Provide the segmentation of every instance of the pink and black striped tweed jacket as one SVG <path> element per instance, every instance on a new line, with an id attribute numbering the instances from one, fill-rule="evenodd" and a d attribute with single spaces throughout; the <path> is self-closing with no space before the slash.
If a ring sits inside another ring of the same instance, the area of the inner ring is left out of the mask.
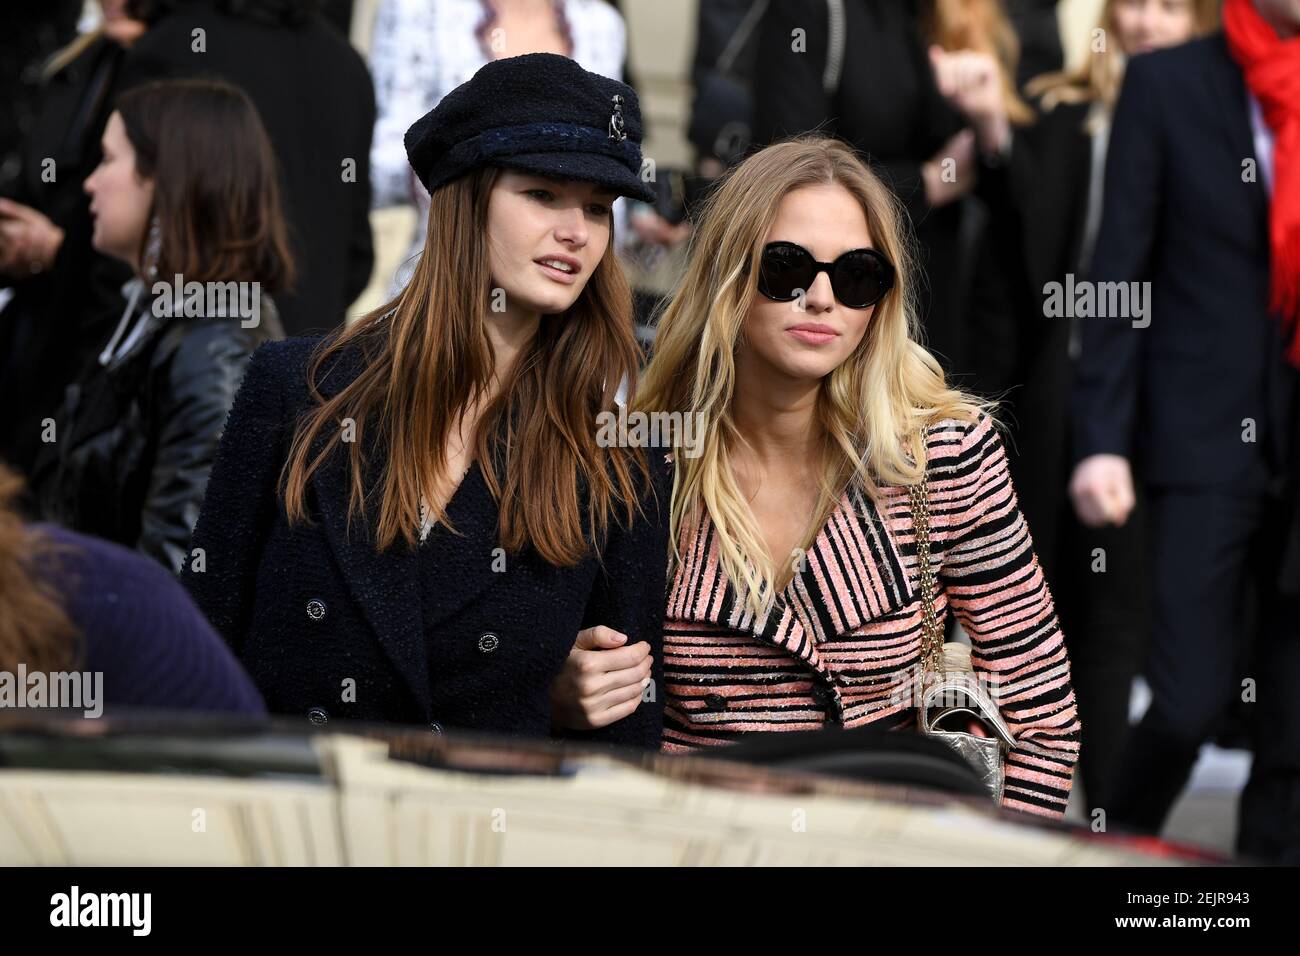
<path id="1" fill-rule="evenodd" d="M 907 488 L 885 485 L 876 499 L 849 491 L 811 545 L 801 567 L 765 618 L 759 620 L 738 600 L 721 569 L 713 527 L 707 516 L 683 534 L 664 627 L 665 722 L 663 750 L 674 752 L 733 742 L 746 733 L 870 725 L 915 729 L 916 711 L 912 694 L 921 654 L 922 622 L 914 528 Z M 1007 755 L 1003 806 L 1053 817 L 1064 814 L 1081 736 L 1067 652 L 1052 600 L 1013 488 L 1002 441 L 990 417 L 974 421 L 944 420 L 929 427 L 927 437 L 931 556 L 936 578 L 935 611 L 942 622 L 951 607 L 971 639 L 973 667 L 983 677 L 1020 745 Z"/>

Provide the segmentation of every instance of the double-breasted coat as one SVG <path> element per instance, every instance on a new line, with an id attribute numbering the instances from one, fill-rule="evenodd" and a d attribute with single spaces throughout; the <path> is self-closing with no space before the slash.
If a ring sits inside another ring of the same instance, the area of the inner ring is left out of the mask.
<path id="1" fill-rule="evenodd" d="M 660 655 L 667 551 L 668 469 L 651 454 L 653 486 L 644 493 L 641 519 L 612 524 L 602 549 L 572 567 L 550 566 L 534 553 L 506 554 L 498 547 L 498 507 L 475 463 L 446 508 L 454 531 L 439 524 L 414 551 L 402 541 L 378 552 L 368 523 L 355 517 L 349 532 L 347 509 L 349 473 L 345 453 L 334 453 L 309 481 L 308 505 L 312 523 L 290 526 L 277 487 L 296 419 L 310 404 L 305 372 L 316 338 L 297 338 L 264 346 L 255 353 L 227 424 L 183 576 L 192 595 L 247 668 L 273 713 L 300 715 L 320 725 L 339 718 L 422 724 L 437 732 L 452 729 L 540 737 L 550 734 L 549 690 L 582 627 L 603 624 L 628 634 L 628 644 L 649 641 L 655 661 L 652 686 L 662 686 Z M 663 703 L 646 699 L 631 716 L 584 737 L 634 746 L 659 746 Z M 316 385 L 323 396 L 334 395 L 362 369 L 360 356 L 350 350 L 323 369 Z M 374 448 L 368 486 L 373 486 L 383 449 Z"/>

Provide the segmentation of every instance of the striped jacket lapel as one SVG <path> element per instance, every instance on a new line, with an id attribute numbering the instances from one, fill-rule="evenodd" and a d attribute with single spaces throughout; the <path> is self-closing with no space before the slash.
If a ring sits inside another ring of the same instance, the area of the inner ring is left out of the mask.
<path id="1" fill-rule="evenodd" d="M 912 602 L 914 594 L 898 550 L 876 503 L 859 489 L 845 495 L 818 535 L 807 557 L 805 570 L 792 582 L 800 593 L 816 594 L 823 616 L 820 630 L 824 636 L 854 631 L 870 620 L 886 615 Z M 881 493 L 892 497 L 895 489 L 884 489 Z"/>
<path id="2" fill-rule="evenodd" d="M 668 611 L 669 619 L 704 622 L 746 633 L 782 647 L 819 670 L 823 669 L 817 646 L 829 639 L 856 630 L 866 623 L 908 605 L 916 598 L 897 548 L 874 501 L 855 490 L 844 495 L 835 511 L 818 533 L 800 569 L 765 616 L 757 618 L 746 604 L 737 600 L 736 591 L 721 568 L 716 530 L 706 513 L 695 532 L 684 534 Z"/>

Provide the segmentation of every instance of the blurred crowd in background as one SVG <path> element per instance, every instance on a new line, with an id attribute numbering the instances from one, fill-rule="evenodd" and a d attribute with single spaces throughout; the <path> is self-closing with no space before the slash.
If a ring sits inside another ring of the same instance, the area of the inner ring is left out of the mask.
<path id="1" fill-rule="evenodd" d="M 642 341 L 652 349 L 656 310 L 689 248 L 692 213 L 720 175 L 755 148 L 803 131 L 829 131 L 868 157 L 909 212 L 924 283 L 916 304 L 922 338 L 957 382 L 1001 402 L 1017 491 L 1067 636 L 1084 735 L 1080 772 L 1089 807 L 1127 801 L 1130 816 L 1160 826 L 1206 740 L 1255 748 L 1256 760 L 1300 762 L 1295 711 L 1274 712 L 1241 694 L 1238 675 L 1299 675 L 1291 542 L 1292 373 L 1273 287 L 1282 264 L 1268 230 L 1295 196 L 1300 98 L 1287 105 L 1300 65 L 1275 82 L 1250 66 L 1247 38 L 1225 38 L 1220 0 L 701 0 L 697 3 L 587 0 L 49 0 L 4 6 L 0 48 L 0 459 L 12 472 L 1 486 L 13 542 L 22 521 L 47 520 L 130 548 L 175 571 L 183 559 L 219 434 L 248 356 L 262 339 L 334 329 L 400 287 L 419 251 L 428 196 L 409 169 L 402 137 L 409 125 L 492 58 L 548 50 L 642 90 L 656 204 L 618 201 L 616 238 L 635 290 Z M 201 309 L 179 326 L 142 307 L 141 286 L 171 277 L 258 282 L 263 299 L 256 329 Z M 1069 301 L 1088 281 L 1136 284 L 1124 316 L 1049 307 L 1054 282 Z M 151 82 L 186 77 L 220 78 L 239 92 L 167 98 Z M 1253 4 L 1282 35 L 1300 24 L 1300 3 L 1272 0 Z M 1154 699 L 1141 725 L 1129 728 L 1130 686 L 1145 669 Z M 1300 793 L 1246 795 L 1291 808 L 1277 828 L 1300 826 Z M 172 260 L 142 274 L 140 250 L 166 236 Z M 133 198 L 122 156 L 153 177 L 153 195 Z M 1256 634 L 1286 632 L 1290 647 L 1266 664 Z M 1251 742 L 1264 726 L 1274 745 L 1264 754 Z"/>

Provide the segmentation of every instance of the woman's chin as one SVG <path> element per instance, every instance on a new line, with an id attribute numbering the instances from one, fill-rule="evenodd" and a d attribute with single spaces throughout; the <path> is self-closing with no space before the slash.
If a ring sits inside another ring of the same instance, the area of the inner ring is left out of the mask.
<path id="1" fill-rule="evenodd" d="M 781 362 L 777 363 L 776 367 L 790 379 L 811 382 L 816 382 L 821 380 L 831 373 L 840 363 L 830 356 L 805 355 L 786 355 Z"/>
<path id="2" fill-rule="evenodd" d="M 571 294 L 566 291 L 528 295 L 510 299 L 520 311 L 545 315 L 552 315 L 562 313 L 569 309 L 577 299 L 577 294 Z"/>

